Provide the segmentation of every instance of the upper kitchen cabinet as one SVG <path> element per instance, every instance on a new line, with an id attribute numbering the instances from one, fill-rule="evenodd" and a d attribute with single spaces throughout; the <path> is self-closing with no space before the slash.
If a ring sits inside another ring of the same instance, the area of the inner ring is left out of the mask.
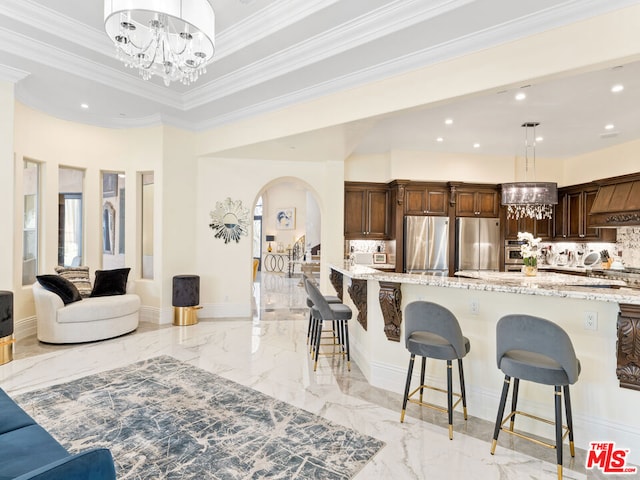
<path id="1" fill-rule="evenodd" d="M 493 218 L 499 216 L 500 201 L 500 197 L 497 189 L 489 188 L 470 188 L 466 186 L 455 188 L 456 204 L 455 208 L 457 217 L 488 217 Z"/>
<path id="2" fill-rule="evenodd" d="M 535 219 L 527 217 L 528 218 L 512 219 L 506 219 L 505 224 L 505 239 L 511 240 L 513 239 L 517 239 L 518 232 L 525 232 L 532 233 L 535 238 L 539 237 L 543 241 L 551 240 L 553 236 L 553 219 Z"/>
<path id="3" fill-rule="evenodd" d="M 405 190 L 405 209 L 404 213 L 407 215 L 429 215 L 448 216 L 449 196 L 448 188 L 444 185 L 437 185 L 423 184 L 415 183 L 407 186 Z"/>
<path id="4" fill-rule="evenodd" d="M 389 187 L 385 184 L 352 182 L 345 182 L 344 223 L 344 234 L 346 239 L 385 239 L 389 238 L 390 223 L 389 219 L 390 197 Z"/>
<path id="5" fill-rule="evenodd" d="M 594 184 L 584 184 L 558 189 L 558 204 L 555 208 L 554 217 L 554 238 L 576 241 L 587 241 L 616 242 L 616 230 L 595 228 L 591 227 L 590 211 L 598 191 L 598 186 Z"/>

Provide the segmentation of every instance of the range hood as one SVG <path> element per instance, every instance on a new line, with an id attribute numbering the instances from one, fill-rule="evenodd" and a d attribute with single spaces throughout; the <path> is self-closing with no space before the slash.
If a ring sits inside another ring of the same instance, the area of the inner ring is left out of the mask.
<path id="1" fill-rule="evenodd" d="M 609 178 L 597 181 L 599 188 L 590 212 L 590 227 L 611 228 L 629 226 L 640 226 L 640 173 Z"/>

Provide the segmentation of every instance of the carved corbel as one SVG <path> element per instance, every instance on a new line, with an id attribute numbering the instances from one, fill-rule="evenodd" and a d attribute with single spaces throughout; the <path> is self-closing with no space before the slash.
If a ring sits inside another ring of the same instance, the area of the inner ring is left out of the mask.
<path id="1" fill-rule="evenodd" d="M 337 271 L 331 268 L 330 275 L 330 282 L 336 291 L 337 295 L 341 302 L 343 301 L 343 275 Z"/>
<path id="2" fill-rule="evenodd" d="M 389 341 L 400 342 L 400 328 L 402 320 L 401 302 L 402 298 L 400 283 L 380 281 L 379 300 L 385 325 L 383 330 Z"/>
<path id="3" fill-rule="evenodd" d="M 358 310 L 357 320 L 361 324 L 365 331 L 367 330 L 367 281 L 359 279 L 352 279 L 351 284 L 348 288 L 349 294 Z"/>
<path id="4" fill-rule="evenodd" d="M 620 304 L 620 311 L 617 322 L 617 363 L 616 374 L 619 380 L 621 388 L 627 388 L 636 390 L 640 390 L 640 305 Z"/>

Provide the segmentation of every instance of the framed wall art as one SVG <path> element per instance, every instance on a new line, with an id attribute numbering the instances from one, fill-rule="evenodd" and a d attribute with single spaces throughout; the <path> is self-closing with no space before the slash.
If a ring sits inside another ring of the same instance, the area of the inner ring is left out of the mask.
<path id="1" fill-rule="evenodd" d="M 281 208 L 277 209 L 276 214 L 276 228 L 280 230 L 290 230 L 295 229 L 295 207 L 288 207 L 286 208 Z"/>

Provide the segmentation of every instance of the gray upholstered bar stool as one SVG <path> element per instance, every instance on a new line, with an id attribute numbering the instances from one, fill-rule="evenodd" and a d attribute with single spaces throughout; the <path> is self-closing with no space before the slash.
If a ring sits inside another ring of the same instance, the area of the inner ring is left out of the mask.
<path id="1" fill-rule="evenodd" d="M 305 290 L 307 294 L 306 304 L 309 309 L 308 323 L 307 338 L 307 344 L 310 344 L 310 351 L 313 352 L 314 340 L 311 335 L 315 332 L 315 323 L 316 319 L 313 318 L 312 312 L 313 302 L 310 297 L 306 282 L 310 281 L 315 284 L 315 280 L 307 274 L 303 274 L 302 280 Z M 335 304 L 342 303 L 341 299 L 337 296 L 329 295 L 323 295 L 327 302 L 331 304 Z"/>
<path id="2" fill-rule="evenodd" d="M 453 410 L 462 400 L 464 420 L 467 420 L 466 398 L 462 360 L 470 350 L 469 338 L 463 337 L 457 318 L 446 308 L 434 303 L 422 301 L 417 301 L 408 304 L 405 310 L 405 344 L 411 355 L 408 369 L 401 416 L 401 422 L 404 421 L 407 403 L 409 402 L 440 411 L 448 413 L 449 438 L 453 440 Z M 447 364 L 447 390 L 425 385 L 425 371 L 427 358 L 446 360 Z M 423 392 L 425 388 L 447 393 L 447 409 L 423 401 Z M 414 363 L 416 355 L 422 356 L 422 362 L 420 380 L 420 386 L 410 393 L 410 388 Z M 452 362 L 456 358 L 458 362 L 461 394 L 453 393 L 452 376 Z M 419 391 L 419 399 L 410 398 Z M 453 404 L 453 396 L 459 397 L 457 401 Z"/>
<path id="3" fill-rule="evenodd" d="M 495 452 L 498 436 L 501 430 L 556 450 L 558 479 L 562 479 L 562 442 L 568 434 L 571 457 L 575 456 L 571 407 L 569 386 L 577 381 L 581 368 L 580 363 L 576 356 L 571 340 L 563 329 L 549 320 L 524 314 L 506 315 L 498 321 L 496 332 L 497 358 L 498 368 L 504 372 L 505 376 L 494 432 L 491 454 Z M 519 384 L 520 379 L 542 384 L 554 386 L 555 412 L 555 422 L 516 410 Z M 515 415 L 521 415 L 555 426 L 555 444 L 550 444 L 530 437 L 514 430 Z M 503 419 L 504 411 L 511 380 L 513 378 L 513 387 L 511 412 Z M 562 389 L 564 392 L 567 426 L 562 425 Z M 510 419 L 509 427 L 503 426 Z"/>
<path id="4" fill-rule="evenodd" d="M 348 369 L 350 372 L 350 358 L 348 322 L 352 317 L 352 311 L 349 306 L 339 303 L 329 303 L 324 297 L 316 285 L 309 278 L 305 278 L 305 282 L 307 290 L 313 304 L 311 308 L 311 315 L 314 320 L 314 324 L 312 335 L 314 345 L 313 349 L 314 355 L 314 371 L 316 371 L 318 361 L 323 325 L 327 321 L 332 321 L 334 330 L 337 335 L 337 346 L 341 349 L 337 353 L 346 356 Z"/>

